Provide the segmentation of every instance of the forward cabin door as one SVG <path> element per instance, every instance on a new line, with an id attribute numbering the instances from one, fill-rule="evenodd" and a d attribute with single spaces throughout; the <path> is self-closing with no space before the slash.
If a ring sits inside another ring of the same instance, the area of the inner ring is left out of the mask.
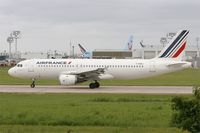
<path id="1" fill-rule="evenodd" d="M 34 72 L 34 64 L 31 60 L 28 64 L 28 72 Z"/>
<path id="2" fill-rule="evenodd" d="M 155 61 L 151 61 L 150 63 L 150 67 L 149 72 L 156 72 Z"/>

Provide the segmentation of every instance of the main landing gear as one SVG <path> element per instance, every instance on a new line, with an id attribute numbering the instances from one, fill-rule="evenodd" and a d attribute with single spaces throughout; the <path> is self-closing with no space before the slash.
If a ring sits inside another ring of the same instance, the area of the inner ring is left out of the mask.
<path id="1" fill-rule="evenodd" d="M 31 88 L 35 88 L 35 79 L 32 79 L 32 82 L 30 86 Z"/>
<path id="2" fill-rule="evenodd" d="M 89 88 L 94 89 L 95 88 L 99 88 L 100 86 L 99 82 L 95 81 L 94 83 L 90 83 L 89 86 Z"/>

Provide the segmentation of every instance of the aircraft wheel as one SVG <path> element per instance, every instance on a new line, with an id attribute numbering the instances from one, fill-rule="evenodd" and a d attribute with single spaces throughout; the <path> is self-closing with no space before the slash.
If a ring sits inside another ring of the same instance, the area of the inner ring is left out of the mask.
<path id="1" fill-rule="evenodd" d="M 35 88 L 35 79 L 31 80 L 33 81 L 31 85 L 30 84 L 31 88 Z"/>
<path id="2" fill-rule="evenodd" d="M 35 88 L 35 84 L 32 83 L 31 86 L 31 88 Z"/>
<path id="3" fill-rule="evenodd" d="M 95 84 L 96 88 L 99 88 L 100 87 L 100 83 L 96 81 Z"/>
<path id="4" fill-rule="evenodd" d="M 90 83 L 89 86 L 90 89 L 92 89 L 96 88 L 96 84 L 94 83 Z"/>

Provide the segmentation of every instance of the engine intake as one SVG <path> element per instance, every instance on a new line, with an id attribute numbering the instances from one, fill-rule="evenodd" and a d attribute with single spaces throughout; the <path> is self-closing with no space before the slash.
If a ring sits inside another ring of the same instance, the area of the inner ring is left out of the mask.
<path id="1" fill-rule="evenodd" d="M 60 84 L 63 85 L 73 85 L 77 83 L 77 79 L 76 75 L 69 75 L 61 74 L 59 77 Z"/>

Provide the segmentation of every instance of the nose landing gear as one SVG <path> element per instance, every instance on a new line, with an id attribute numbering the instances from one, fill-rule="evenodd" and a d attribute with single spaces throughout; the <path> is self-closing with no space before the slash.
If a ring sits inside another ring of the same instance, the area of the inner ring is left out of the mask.
<path id="1" fill-rule="evenodd" d="M 30 86 L 31 88 L 35 88 L 35 79 L 32 79 L 32 82 Z"/>

